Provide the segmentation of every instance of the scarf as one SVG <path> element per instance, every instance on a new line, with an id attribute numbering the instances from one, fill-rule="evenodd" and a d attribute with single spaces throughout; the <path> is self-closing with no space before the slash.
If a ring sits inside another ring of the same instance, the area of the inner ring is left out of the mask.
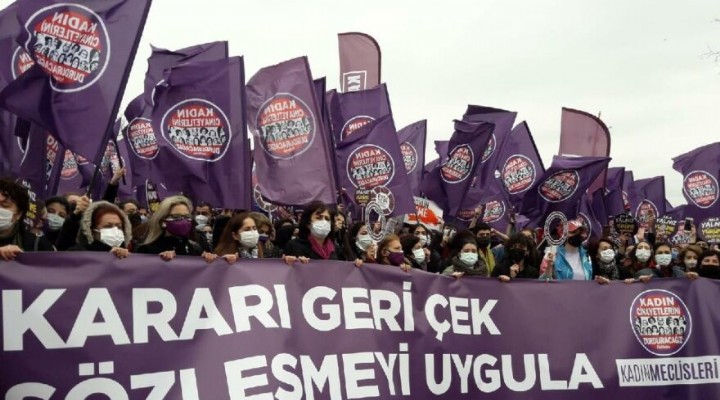
<path id="1" fill-rule="evenodd" d="M 335 251 L 335 247 L 332 239 L 326 238 L 322 244 L 318 242 L 318 240 L 313 236 L 309 234 L 309 241 L 311 245 L 311 249 L 323 259 L 328 260 L 331 254 Z"/>

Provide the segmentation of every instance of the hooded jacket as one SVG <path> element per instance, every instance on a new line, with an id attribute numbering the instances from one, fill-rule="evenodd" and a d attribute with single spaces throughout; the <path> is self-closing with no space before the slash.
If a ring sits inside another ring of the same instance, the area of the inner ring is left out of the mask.
<path id="1" fill-rule="evenodd" d="M 126 249 L 132 237 L 132 228 L 129 220 L 126 214 L 118 207 L 114 204 L 104 201 L 98 201 L 90 204 L 88 208 L 83 213 L 80 220 L 80 228 L 77 235 L 77 245 L 70 249 L 74 251 L 109 251 L 111 247 L 97 240 L 93 237 L 92 224 L 92 216 L 99 206 L 103 205 L 113 209 L 120 215 L 123 223 L 123 232 L 125 240 L 122 246 Z"/>

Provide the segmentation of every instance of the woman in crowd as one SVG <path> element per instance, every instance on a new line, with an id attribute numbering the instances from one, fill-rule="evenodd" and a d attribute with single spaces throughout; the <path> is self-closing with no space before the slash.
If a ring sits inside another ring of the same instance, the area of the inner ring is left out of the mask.
<path id="1" fill-rule="evenodd" d="M 412 268 L 410 261 L 405 258 L 405 256 L 400 239 L 397 235 L 392 234 L 387 236 L 381 241 L 378 243 L 377 258 L 377 262 L 380 264 L 398 267 L 407 272 Z"/>
<path id="2" fill-rule="evenodd" d="M 572 220 L 567 223 L 568 229 L 568 233 L 567 238 L 564 244 L 556 247 L 552 246 L 546 249 L 545 256 L 542 261 L 540 271 L 543 272 L 540 279 L 575 280 L 589 280 L 593 279 L 592 261 L 582 244 L 587 237 L 587 233 L 580 220 Z"/>
<path id="3" fill-rule="evenodd" d="M 233 263 L 239 258 L 246 259 L 252 259 L 263 258 L 263 248 L 259 243 L 259 233 L 256 226 L 256 220 L 251 216 L 251 212 L 234 215 L 226 225 L 218 243 L 214 250 L 214 254 L 225 258 L 228 262 Z"/>
<path id="4" fill-rule="evenodd" d="M 346 242 L 344 247 L 346 260 L 355 260 L 359 259 L 365 262 L 375 262 L 376 255 L 374 252 L 376 249 L 375 242 L 370 235 L 367 226 L 364 222 L 355 222 L 346 236 Z"/>
<path id="5" fill-rule="evenodd" d="M 443 275 L 449 275 L 459 277 L 467 275 L 487 277 L 489 274 L 486 263 L 479 257 L 477 241 L 474 234 L 468 231 L 457 233 L 450 243 L 451 252 L 451 256 L 449 260 L 449 266 L 443 271 Z"/>
<path id="6" fill-rule="evenodd" d="M 702 254 L 702 250 L 699 246 L 693 245 L 689 245 L 679 252 L 677 262 L 673 269 L 673 277 L 680 277 L 697 278 L 698 276 L 696 267 L 697 267 L 699 258 Z"/>
<path id="7" fill-rule="evenodd" d="M 666 243 L 657 243 L 654 248 L 654 261 L 655 267 L 654 272 L 657 277 L 673 277 L 672 247 Z"/>
<path id="8" fill-rule="evenodd" d="M 23 221 L 30 205 L 30 201 L 28 193 L 25 188 L 11 180 L 6 178 L 0 179 L 0 258 L 7 261 L 14 260 L 17 255 L 24 251 L 54 251 L 52 244 L 43 236 L 38 236 L 31 233 L 27 230 Z"/>
<path id="9" fill-rule="evenodd" d="M 653 271 L 653 262 L 652 258 L 653 254 L 652 248 L 649 242 L 643 239 L 634 246 L 630 248 L 628 256 L 623 264 L 623 266 L 620 270 L 621 279 L 624 279 L 626 283 L 632 283 L 636 281 L 647 282 L 656 274 Z"/>
<path id="10" fill-rule="evenodd" d="M 427 270 L 426 257 L 426 252 L 422 244 L 420 237 L 412 234 L 406 234 L 401 236 L 400 237 L 400 241 L 406 260 L 410 261 L 412 268 L 423 270 Z"/>
<path id="11" fill-rule="evenodd" d="M 720 251 L 716 250 L 706 250 L 698 261 L 697 274 L 701 277 L 711 279 L 720 279 Z"/>
<path id="12" fill-rule="evenodd" d="M 127 257 L 129 253 L 128 246 L 132 237 L 130 221 L 125 213 L 117 206 L 111 203 L 104 201 L 99 201 L 91 204 L 83 214 L 80 223 L 80 232 L 78 233 L 77 244 L 68 250 L 78 251 L 110 252 L 119 258 L 123 258 Z"/>
<path id="13" fill-rule="evenodd" d="M 69 202 L 63 197 L 58 196 L 49 198 L 45 202 L 47 213 L 47 228 L 45 232 L 46 237 L 50 243 L 55 244 L 59 236 L 62 227 L 71 213 L 71 207 Z"/>
<path id="14" fill-rule="evenodd" d="M 593 275 L 596 281 L 601 284 L 608 284 L 611 280 L 620 280 L 620 271 L 618 267 L 618 249 L 612 239 L 607 238 L 603 238 L 598 241 L 591 244 L 589 253 L 591 254 Z"/>
<path id="15" fill-rule="evenodd" d="M 273 225 L 268 217 L 263 214 L 256 212 L 251 212 L 250 215 L 255 221 L 255 222 L 259 236 L 259 246 L 262 250 L 263 258 L 279 258 L 282 256 L 282 252 L 281 248 L 277 247 L 273 244 L 273 240 L 275 237 Z"/>
<path id="16" fill-rule="evenodd" d="M 204 252 L 199 244 L 189 239 L 192 229 L 192 205 L 189 199 L 183 196 L 171 196 L 164 199 L 160 204 L 158 209 L 148 222 L 148 231 L 143 244 L 136 249 L 138 253 L 159 255 L 164 260 L 168 261 L 179 255 L 184 256 L 202 256 L 206 261 L 211 262 L 217 257 L 213 254 L 208 252 Z"/>
<path id="17" fill-rule="evenodd" d="M 299 223 L 299 228 L 298 237 L 287 243 L 284 253 L 284 259 L 287 263 L 291 264 L 296 261 L 307 263 L 310 259 L 321 260 L 336 260 L 338 259 L 335 249 L 333 215 L 330 208 L 321 202 L 313 202 L 305 208 Z"/>
<path id="18" fill-rule="evenodd" d="M 515 233 L 508 240 L 505 247 L 505 255 L 501 263 L 495 267 L 491 276 L 497 278 L 502 282 L 509 282 L 510 280 L 518 278 L 523 279 L 539 279 L 539 273 L 537 267 L 534 263 L 531 256 L 534 243 L 529 237 L 521 233 Z"/>

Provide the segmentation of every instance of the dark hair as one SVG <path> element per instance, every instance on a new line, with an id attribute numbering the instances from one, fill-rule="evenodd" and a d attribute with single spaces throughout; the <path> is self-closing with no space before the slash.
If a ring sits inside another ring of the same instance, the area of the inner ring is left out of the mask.
<path id="1" fill-rule="evenodd" d="M 702 264 L 702 261 L 706 258 L 715 256 L 716 257 L 720 260 L 720 251 L 716 250 L 712 250 L 708 249 L 710 250 L 705 250 L 699 258 L 698 261 L 697 265 L 697 269 L 701 268 Z"/>
<path id="2" fill-rule="evenodd" d="M 278 232 L 283 225 L 288 224 L 294 226 L 295 224 L 293 220 L 288 218 L 284 218 L 280 219 L 277 219 L 274 223 L 274 228 L 275 232 Z"/>
<path id="3" fill-rule="evenodd" d="M 474 246 L 478 247 L 477 239 L 474 233 L 467 230 L 465 230 L 457 233 L 453 238 L 449 244 L 450 253 L 450 257 L 457 255 L 465 245 L 469 243 L 474 245 Z"/>
<path id="4" fill-rule="evenodd" d="M 296 227 L 293 223 L 293 225 L 288 225 L 282 226 L 278 229 L 276 231 L 274 244 L 283 251 L 288 242 L 290 241 Z"/>
<path id="5" fill-rule="evenodd" d="M 403 251 L 406 256 L 409 256 L 413 254 L 413 247 L 420 242 L 420 238 L 412 234 L 405 234 L 400 237 L 400 241 Z"/>
<path id="6" fill-rule="evenodd" d="M 641 243 L 645 243 L 652 247 L 649 241 L 642 239 L 636 244 L 634 246 L 628 257 L 625 262 L 626 265 L 630 271 L 634 273 L 641 269 L 649 267 L 652 262 L 652 257 L 655 251 L 651 252 L 651 256 L 649 260 L 645 263 L 640 262 L 637 258 L 636 254 L 638 249 L 638 247 Z"/>
<path id="7" fill-rule="evenodd" d="M 30 201 L 27 189 L 8 178 L 0 178 L 0 193 L 15 203 L 20 214 L 21 220 L 25 215 L 29 208 Z"/>
<path id="8" fill-rule="evenodd" d="M 213 253 L 222 256 L 230 254 L 234 254 L 238 252 L 238 242 L 233 238 L 233 234 L 239 231 L 245 220 L 250 219 L 255 223 L 255 220 L 250 213 L 241 213 L 233 216 L 227 223 L 224 228 L 219 240 L 215 242 L 215 247 Z M 262 246 L 257 246 L 258 250 L 258 257 L 263 259 L 262 250 Z"/>
<path id="9" fill-rule="evenodd" d="M 506 249 L 510 249 L 519 244 L 526 247 L 529 252 L 534 248 L 534 241 L 521 233 L 515 233 L 509 237 L 505 245 Z"/>
<path id="10" fill-rule="evenodd" d="M 411 232 L 414 236 L 416 230 L 420 227 L 424 229 L 426 233 L 426 235 L 429 234 L 429 230 L 425 225 L 421 224 L 415 224 L 417 225 L 412 225 L 410 229 L 410 234 Z"/>
<path id="11" fill-rule="evenodd" d="M 333 223 L 335 214 L 333 210 L 325 204 L 319 201 L 315 201 L 306 206 L 300 219 L 299 224 L 299 237 L 307 239 L 310 235 L 311 216 L 319 211 L 321 213 L 327 211 L 330 215 L 330 221 L 331 230 L 326 239 L 333 239 L 335 231 L 335 224 Z"/>
<path id="12" fill-rule="evenodd" d="M 60 204 L 60 205 L 64 206 L 67 212 L 68 216 L 71 214 L 71 206 L 69 202 L 68 202 L 66 198 L 59 196 L 55 196 L 49 198 L 45 200 L 45 205 L 46 207 L 51 204 L 56 203 Z"/>
<path id="13" fill-rule="evenodd" d="M 618 248 L 614 241 L 610 238 L 604 237 L 597 240 L 591 240 L 588 245 L 588 253 L 593 260 L 598 256 L 600 244 L 604 242 L 610 244 L 611 248 L 617 253 Z"/>
<path id="14" fill-rule="evenodd" d="M 671 251 L 673 247 L 670 243 L 669 243 L 662 241 L 658 242 L 657 241 L 653 247 L 653 254 L 655 254 L 659 248 L 663 246 L 668 247 Z"/>
<path id="15" fill-rule="evenodd" d="M 699 259 L 703 253 L 703 249 L 698 246 L 693 245 L 689 245 L 681 251 L 680 252 L 678 256 L 678 261 L 680 262 L 684 262 L 684 260 L 688 252 L 692 252 L 696 254 L 697 258 Z"/>
<path id="16" fill-rule="evenodd" d="M 487 223 L 483 222 L 479 222 L 481 223 L 476 224 L 472 231 L 476 233 L 479 231 L 484 230 L 490 231 L 492 230 L 491 226 Z"/>
<path id="17" fill-rule="evenodd" d="M 199 208 L 200 207 L 208 207 L 212 213 L 213 208 L 210 203 L 201 201 L 195 205 L 195 209 Z"/>
<path id="18" fill-rule="evenodd" d="M 118 203 L 118 207 L 120 207 L 120 209 L 124 210 L 124 206 L 127 204 L 132 204 L 136 206 L 136 208 L 140 209 L 140 205 L 137 200 L 131 199 L 125 199 Z"/>

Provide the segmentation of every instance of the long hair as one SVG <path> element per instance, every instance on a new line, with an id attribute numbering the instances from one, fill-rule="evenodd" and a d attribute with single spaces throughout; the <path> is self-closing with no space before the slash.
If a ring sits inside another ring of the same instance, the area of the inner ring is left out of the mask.
<path id="1" fill-rule="evenodd" d="M 326 239 L 333 240 L 335 231 L 334 217 L 335 213 L 326 204 L 316 201 L 308 205 L 304 210 L 299 222 L 299 237 L 301 238 L 308 239 L 311 233 L 310 228 L 312 215 L 317 212 L 321 212 L 328 211 L 330 215 L 330 222 L 331 230 Z"/>
<path id="2" fill-rule="evenodd" d="M 246 219 L 251 219 L 255 221 L 251 214 L 252 213 L 244 212 L 234 216 L 228 221 L 218 242 L 213 252 L 219 256 L 238 253 L 240 249 L 238 241 L 233 237 L 233 233 L 237 233 L 240 229 Z M 258 250 L 258 258 L 263 258 L 262 247 L 259 242 L 256 247 Z"/>
<path id="3" fill-rule="evenodd" d="M 148 230 L 143 244 L 150 244 L 162 236 L 164 232 L 164 228 L 162 225 L 164 221 L 169 215 L 172 208 L 177 205 L 185 205 L 191 213 L 193 209 L 192 204 L 188 198 L 180 195 L 168 197 L 162 200 L 157 211 L 152 216 L 148 222 Z"/>
<path id="4" fill-rule="evenodd" d="M 387 250 L 390 243 L 394 241 L 400 241 L 400 239 L 397 235 L 391 234 L 382 239 L 378 244 L 377 249 L 377 256 L 376 258 L 379 264 L 391 265 L 387 256 L 382 255 L 383 250 Z"/>

